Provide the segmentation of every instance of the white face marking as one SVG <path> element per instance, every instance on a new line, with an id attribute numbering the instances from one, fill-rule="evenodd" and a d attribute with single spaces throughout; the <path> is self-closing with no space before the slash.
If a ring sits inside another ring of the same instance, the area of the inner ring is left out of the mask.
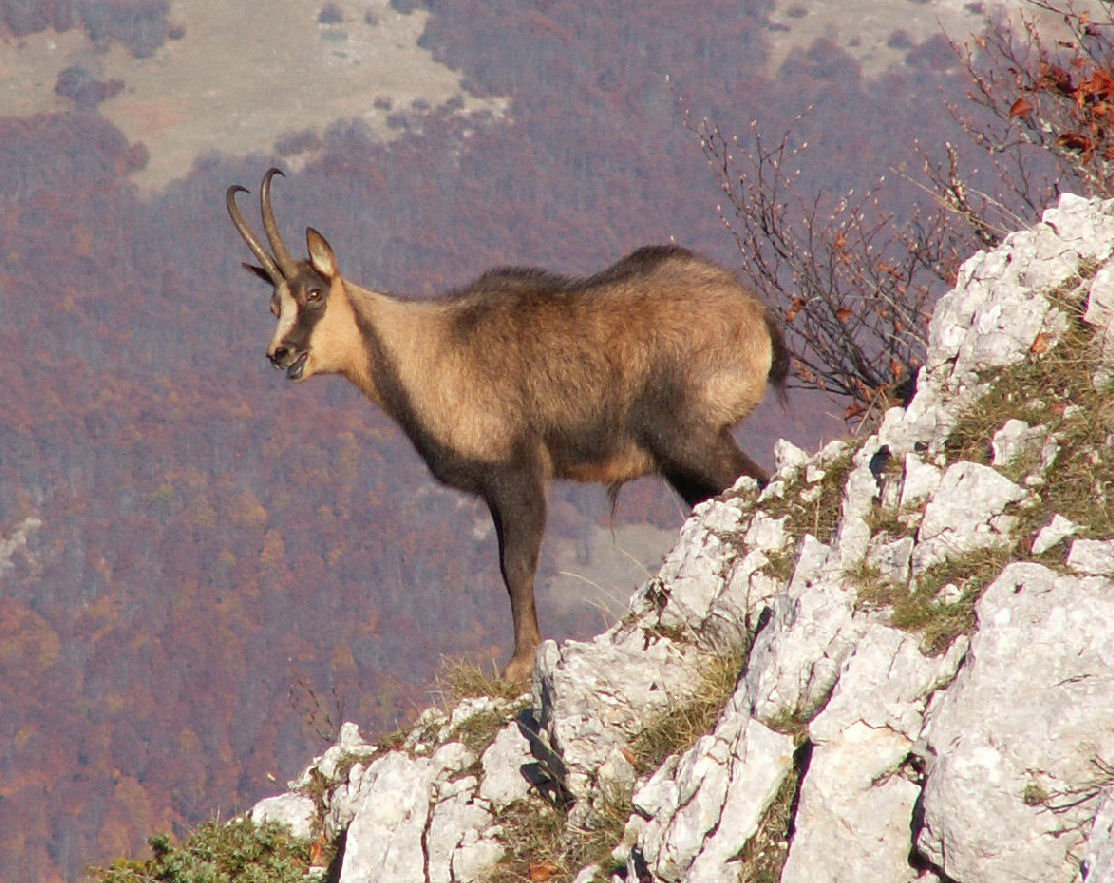
<path id="1" fill-rule="evenodd" d="M 278 289 L 279 303 L 279 315 L 277 325 L 270 345 L 269 352 L 273 353 L 294 326 L 298 317 L 298 306 L 286 285 L 284 285 Z"/>

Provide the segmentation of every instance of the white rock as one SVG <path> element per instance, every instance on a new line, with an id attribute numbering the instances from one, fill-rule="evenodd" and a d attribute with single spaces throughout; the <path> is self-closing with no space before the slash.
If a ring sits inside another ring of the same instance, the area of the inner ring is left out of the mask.
<path id="1" fill-rule="evenodd" d="M 762 512 L 756 512 L 744 536 L 744 541 L 751 546 L 764 552 L 779 552 L 784 549 L 789 541 L 785 526 L 788 516 L 771 517 Z"/>
<path id="2" fill-rule="evenodd" d="M 668 628 L 685 627 L 694 631 L 708 614 L 717 595 L 723 588 L 724 577 L 737 557 L 736 545 L 723 537 L 740 529 L 741 511 L 732 501 L 713 501 L 702 518 L 692 517 L 683 526 L 679 541 L 667 555 L 660 571 L 658 584 L 665 592 L 666 603 L 660 612 L 660 624 Z"/>
<path id="3" fill-rule="evenodd" d="M 1093 574 L 1114 575 L 1114 540 L 1075 539 L 1072 543 L 1067 559 L 1067 563 L 1070 568 L 1078 573 Z"/>
<path id="4" fill-rule="evenodd" d="M 343 883 L 360 883 L 372 880 L 390 880 L 399 883 L 426 883 L 424 837 L 432 796 L 433 781 L 437 773 L 437 767 L 428 758 L 412 758 L 400 752 L 391 752 L 368 768 L 361 786 L 363 799 L 353 820 L 348 827 L 340 878 Z"/>
<path id="5" fill-rule="evenodd" d="M 1075 534 L 1079 527 L 1072 521 L 1057 514 L 1052 517 L 1048 525 L 1040 529 L 1032 544 L 1031 553 L 1035 556 L 1042 555 L 1063 540 Z"/>
<path id="6" fill-rule="evenodd" d="M 740 852 L 756 831 L 759 823 L 776 795 L 793 762 L 793 737 L 767 729 L 755 720 L 749 720 L 744 725 L 729 760 L 724 795 L 714 831 L 705 837 L 702 848 L 691 864 L 684 878 L 689 883 L 718 883 L 723 877 L 723 871 Z"/>
<path id="7" fill-rule="evenodd" d="M 1095 386 L 1100 388 L 1109 384 L 1114 377 L 1114 267 L 1108 264 L 1099 268 L 1092 281 L 1086 311 L 1083 318 L 1087 322 L 1101 330 L 1103 367 L 1099 369 L 1093 379 Z"/>
<path id="8" fill-rule="evenodd" d="M 912 880 L 907 858 L 911 848 L 910 820 L 921 789 L 897 773 L 921 730 L 928 696 L 953 680 L 967 645 L 962 639 L 940 658 L 922 655 L 915 636 L 873 623 L 863 632 L 853 653 L 848 657 L 829 703 L 808 726 L 814 749 L 801 787 L 795 835 L 781 880 L 786 881 Z M 835 854 L 841 857 L 837 866 L 830 860 Z"/>
<path id="9" fill-rule="evenodd" d="M 600 871 L 600 866 L 594 863 L 587 866 L 580 871 L 573 880 L 572 883 L 593 883 L 597 878 Z"/>
<path id="10" fill-rule="evenodd" d="M 479 795 L 497 810 L 528 797 L 530 785 L 522 769 L 533 761 L 528 741 L 522 734 L 517 724 L 513 723 L 501 729 L 481 758 L 484 776 L 479 789 Z"/>
<path id="11" fill-rule="evenodd" d="M 876 569 L 883 579 L 896 583 L 905 583 L 909 579 L 911 558 L 914 547 L 914 538 L 905 536 L 895 540 L 890 540 L 873 536 L 866 560 L 870 566 Z"/>
<path id="12" fill-rule="evenodd" d="M 372 748 L 361 736 L 358 725 L 352 722 L 345 722 L 341 725 L 338 743 L 340 748 L 349 751 L 358 751 Z"/>
<path id="13" fill-rule="evenodd" d="M 856 594 L 840 581 L 838 570 L 824 569 L 831 549 L 807 535 L 799 553 L 797 567 L 787 592 L 775 599 L 773 617 L 756 639 L 744 679 L 749 703 L 756 718 L 773 728 L 792 720 L 807 720 L 827 702 L 845 659 L 852 652 L 865 623 L 853 617 Z"/>
<path id="14" fill-rule="evenodd" d="M 433 753 L 432 762 L 439 771 L 457 772 L 475 763 L 476 757 L 463 743 L 454 741 L 441 746 Z"/>
<path id="15" fill-rule="evenodd" d="M 553 749 L 559 753 L 566 768 L 566 786 L 575 797 L 590 797 L 594 789 L 612 784 L 598 780 L 599 766 L 614 748 L 623 748 L 643 727 L 645 722 L 663 714 L 687 698 L 698 676 L 700 660 L 706 659 L 695 647 L 645 632 L 622 633 L 614 629 L 591 644 L 569 641 L 559 647 L 549 640 L 539 649 L 535 668 L 536 688 L 535 703 L 539 711 L 539 720 Z"/>
<path id="16" fill-rule="evenodd" d="M 784 478 L 794 475 L 807 465 L 810 458 L 806 452 L 784 439 L 780 439 L 775 442 L 774 451 L 775 465 L 780 478 Z"/>
<path id="17" fill-rule="evenodd" d="M 657 775 L 633 797 L 634 807 L 649 819 L 639 832 L 633 854 L 652 871 L 655 880 L 708 881 L 712 883 L 723 879 L 724 870 L 753 834 L 793 762 L 793 738 L 764 727 L 745 712 L 745 707 L 733 701 L 712 735 L 701 738 L 695 746 Z"/>
<path id="18" fill-rule="evenodd" d="M 422 841 L 424 863 L 428 871 L 428 880 L 422 883 L 454 883 L 461 880 L 474 879 L 474 875 L 492 866 L 502 856 L 503 848 L 490 840 L 481 838 L 480 833 L 491 824 L 492 815 L 488 810 L 473 801 L 473 788 L 458 790 L 446 798 L 440 794 Z"/>
<path id="19" fill-rule="evenodd" d="M 863 561 L 867 553 L 871 532 L 868 519 L 880 494 L 879 480 L 871 470 L 872 460 L 882 449 L 875 439 L 870 439 L 853 458 L 854 467 L 849 474 L 846 481 L 840 507 L 840 518 L 833 542 L 841 568 L 851 569 Z"/>
<path id="20" fill-rule="evenodd" d="M 843 733 L 837 745 L 816 747 L 802 789 L 795 821 L 796 830 L 780 880 L 784 883 L 810 883 L 821 880 L 837 883 L 858 883 L 865 880 L 898 881 L 915 879 L 909 865 L 909 822 L 920 788 L 895 773 L 911 745 L 906 738 L 885 728 L 874 730 L 858 722 Z"/>
<path id="21" fill-rule="evenodd" d="M 940 485 L 943 474 L 942 470 L 934 465 L 927 463 L 917 454 L 910 452 L 905 455 L 904 477 L 899 505 L 902 509 L 909 510 L 931 498 Z"/>
<path id="22" fill-rule="evenodd" d="M 1023 421 L 1011 418 L 996 432 L 991 441 L 992 456 L 992 466 L 1005 466 L 1011 464 L 1034 447 L 1047 433 L 1047 427 L 1043 425 L 1031 426 Z"/>
<path id="23" fill-rule="evenodd" d="M 1109 579 L 1062 576 L 1034 563 L 1009 565 L 984 594 L 977 607 L 979 630 L 973 637 L 967 662 L 952 686 L 931 703 L 923 746 L 927 780 L 923 797 L 924 821 L 917 847 L 951 879 L 967 881 L 1068 881 L 1076 878 L 1078 858 L 1073 858 L 1095 809 L 1094 800 L 1078 802 L 1054 797 L 1076 793 L 1095 779 L 1094 757 L 1114 757 L 1114 642 L 1110 642 L 1109 623 L 1114 620 L 1114 593 Z M 1034 782 L 1060 807 L 1055 813 L 1027 797 Z"/>
<path id="24" fill-rule="evenodd" d="M 263 824 L 267 822 L 275 822 L 287 825 L 296 837 L 308 839 L 314 836 L 317 819 L 317 808 L 315 802 L 306 795 L 295 793 L 288 793 L 264 799 L 255 805 L 249 812 L 250 819 L 257 824 Z"/>
<path id="25" fill-rule="evenodd" d="M 1076 194 L 1066 193 L 1060 196 L 1057 206 L 1045 210 L 1042 215 L 1042 223 L 1052 229 L 1063 239 L 1074 244 L 1083 257 L 1102 259 L 1110 255 L 1113 238 L 1111 231 L 1112 223 L 1110 201 L 1091 199 Z"/>
<path id="26" fill-rule="evenodd" d="M 1098 808 L 1087 839 L 1087 844 L 1081 861 L 1082 879 L 1090 883 L 1103 883 L 1114 879 L 1114 796 L 1109 788 L 1104 789 L 1099 799 Z"/>
<path id="27" fill-rule="evenodd" d="M 490 876 L 492 870 L 504 855 L 506 849 L 495 837 L 473 837 L 472 831 L 468 833 L 453 853 L 449 879 L 455 882 L 481 881 Z"/>
<path id="28" fill-rule="evenodd" d="M 944 475 L 939 488 L 927 506 L 918 533 L 918 543 L 913 556 L 914 573 L 920 573 L 934 564 L 980 549 L 1003 545 L 1008 539 L 1001 530 L 995 529 L 994 518 L 1001 514 L 1006 505 L 1023 500 L 1027 494 L 1025 489 L 1001 475 L 991 467 L 967 461 L 951 464 Z"/>

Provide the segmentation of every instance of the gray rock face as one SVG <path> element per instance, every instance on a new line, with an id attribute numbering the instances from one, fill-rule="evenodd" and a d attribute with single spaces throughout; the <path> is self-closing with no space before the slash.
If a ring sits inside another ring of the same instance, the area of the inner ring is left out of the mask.
<path id="1" fill-rule="evenodd" d="M 1064 576 L 1032 562 L 1011 563 L 986 591 L 977 606 L 979 623 L 965 664 L 952 687 L 933 700 L 921 747 L 927 764 L 924 794 L 924 825 L 917 842 L 921 851 L 954 880 L 1069 881 L 1078 877 L 1078 854 L 1095 814 L 1097 794 L 1108 776 L 1095 763 L 1114 756 L 1114 648 L 1110 624 L 1114 622 L 1114 584 L 1107 578 Z"/>
<path id="2" fill-rule="evenodd" d="M 515 815 L 565 812 L 570 830 L 596 830 L 617 796 L 630 801 L 630 814 L 611 851 L 566 872 L 575 880 L 724 881 L 738 879 L 754 850 L 777 850 L 775 869 L 782 881 L 1096 881 L 1114 879 L 1114 541 L 1094 534 L 1085 518 L 1036 508 L 1056 474 L 1062 441 L 1053 422 L 1032 425 L 1012 417 L 986 432 L 986 458 L 956 456 L 947 443 L 958 421 L 1006 369 L 1054 346 L 1069 324 L 1062 300 L 1044 296 L 1074 280 L 1089 294 L 1086 315 L 1112 358 L 1114 205 L 1065 195 L 1040 224 L 969 260 L 930 323 L 927 361 L 911 404 L 888 412 L 874 436 L 809 454 L 783 442 L 776 447 L 777 471 L 761 494 L 748 479 L 722 498 L 697 507 L 658 575 L 636 593 L 622 622 L 589 642 L 546 643 L 538 652 L 530 704 L 468 699 L 451 712 L 427 711 L 396 751 L 365 744 L 353 726 L 282 795 L 256 805 L 253 818 L 280 820 L 329 840 L 345 830 L 342 881 L 478 881 L 502 860 Z M 707 691 L 707 673 L 728 653 L 744 661 L 714 725 L 647 771 L 633 748 L 648 724 L 668 718 Z M 497 720 L 483 748 L 468 749 L 459 734 L 483 716 Z M 917 618 L 944 621 L 934 640 Z M 972 572 L 994 567 L 972 591 Z"/>

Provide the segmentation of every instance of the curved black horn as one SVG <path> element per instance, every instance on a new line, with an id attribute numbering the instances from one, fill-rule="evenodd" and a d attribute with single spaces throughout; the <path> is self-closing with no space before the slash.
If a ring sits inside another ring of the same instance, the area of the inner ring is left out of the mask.
<path id="1" fill-rule="evenodd" d="M 271 180 L 275 174 L 285 175 L 279 168 L 272 167 L 264 175 L 261 187 L 261 209 L 264 229 L 276 260 L 284 275 L 289 277 L 296 272 L 296 263 L 281 238 L 271 205 Z"/>
<path id="2" fill-rule="evenodd" d="M 231 185 L 226 192 L 226 201 L 229 214 L 236 228 L 252 252 L 274 284 L 278 285 L 284 281 L 284 274 L 257 237 L 250 228 L 238 207 L 235 200 L 236 194 L 241 192 L 246 193 L 250 192 L 245 187 L 238 185 Z"/>

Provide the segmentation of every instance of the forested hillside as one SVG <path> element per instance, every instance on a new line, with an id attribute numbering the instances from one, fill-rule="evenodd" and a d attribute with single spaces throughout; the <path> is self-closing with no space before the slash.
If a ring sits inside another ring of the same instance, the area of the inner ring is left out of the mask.
<path id="1" fill-rule="evenodd" d="M 0 566 L 0 875 L 10 880 L 75 880 L 87 863 L 141 850 L 145 836 L 245 806 L 291 775 L 343 713 L 373 734 L 405 718 L 428 687 L 441 653 L 505 660 L 510 623 L 487 514 L 478 504 L 434 486 L 398 431 L 339 380 L 289 388 L 262 358 L 272 325 L 262 287 L 239 267 L 247 254 L 224 214 L 224 188 L 237 181 L 255 189 L 266 166 L 296 161 L 299 137 L 286 140 L 286 155 L 228 156 L 216 149 L 158 197 L 140 198 L 127 177 L 148 155 L 91 108 L 62 115 L 0 118 L 0 349 L 0 539 L 38 518 Z M 433 3 L 423 44 L 463 75 L 469 90 L 511 99 L 506 118 L 462 116 L 443 109 L 398 113 L 402 137 L 384 148 L 355 120 L 331 124 L 305 169 L 276 182 L 276 206 L 291 243 L 306 224 L 325 231 L 350 277 L 378 287 L 427 293 L 462 283 L 492 263 L 541 264 L 566 272 L 591 272 L 640 244 L 673 239 L 731 264 L 733 243 L 716 217 L 717 183 L 678 110 L 676 98 L 743 133 L 754 118 L 776 129 L 812 104 L 797 136 L 812 142 L 811 185 L 836 190 L 872 181 L 907 158 L 913 136 L 932 143 L 948 135 L 936 90 L 954 88 L 940 40 L 918 48 L 881 83 L 863 80 L 855 60 L 828 41 L 792 55 L 775 77 L 763 72 L 765 6 L 757 4 L 470 2 Z M 823 401 L 764 411 L 740 435 L 762 463 L 780 434 L 809 445 L 830 426 Z M 609 521 L 603 492 L 556 490 L 549 544 Z M 651 481 L 625 489 L 615 517 L 675 526 L 681 517 L 678 505 Z M 1 4 L 4 39 L 71 23 L 69 3 Z M 133 11 L 155 37 L 105 31 L 101 39 L 155 52 L 168 28 L 164 3 L 140 4 Z M 578 615 L 541 611 L 550 635 L 594 632 L 601 614 L 586 604 Z"/>

